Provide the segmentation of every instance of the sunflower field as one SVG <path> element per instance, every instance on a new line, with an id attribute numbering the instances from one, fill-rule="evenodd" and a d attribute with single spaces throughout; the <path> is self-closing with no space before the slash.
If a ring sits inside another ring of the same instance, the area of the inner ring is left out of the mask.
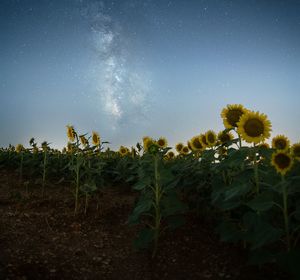
<path id="1" fill-rule="evenodd" d="M 47 197 L 49 185 L 68 185 L 73 194 L 73 216 L 86 214 L 89 210 L 90 201 L 101 195 L 102 190 L 115 185 L 123 185 L 125 191 L 134 191 L 136 195 L 135 206 L 127 220 L 128 226 L 137 226 L 140 233 L 134 238 L 134 246 L 139 249 L 148 249 L 153 259 L 159 253 L 161 237 L 185 226 L 185 219 L 188 214 L 213 221 L 215 230 L 221 241 L 235 244 L 247 252 L 249 264 L 260 266 L 266 263 L 275 263 L 292 275 L 295 279 L 299 279 L 300 240 L 300 143 L 291 143 L 285 135 L 278 135 L 270 139 L 271 131 L 271 122 L 265 114 L 252 111 L 239 104 L 230 104 L 222 110 L 221 115 L 224 125 L 224 130 L 217 133 L 212 130 L 197 134 L 186 142 L 178 143 L 174 147 L 169 147 L 167 139 L 163 137 L 156 139 L 146 136 L 134 147 L 120 146 L 119 150 L 114 151 L 109 148 L 109 142 L 102 140 L 97 132 L 90 134 L 80 134 L 69 124 L 67 128 L 68 143 L 62 150 L 52 149 L 46 141 L 38 145 L 32 137 L 27 148 L 20 144 L 0 149 L 0 169 L 13 171 L 28 194 L 32 185 L 39 186 L 41 197 Z"/>

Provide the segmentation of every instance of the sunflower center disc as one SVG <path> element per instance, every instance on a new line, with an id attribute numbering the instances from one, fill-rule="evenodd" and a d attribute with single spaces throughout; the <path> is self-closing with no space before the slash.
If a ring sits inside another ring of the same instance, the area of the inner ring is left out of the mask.
<path id="1" fill-rule="evenodd" d="M 275 162 L 277 166 L 281 169 L 285 169 L 286 168 L 290 165 L 291 159 L 287 156 L 284 154 L 278 154 L 275 158 Z"/>
<path id="2" fill-rule="evenodd" d="M 244 128 L 245 132 L 248 136 L 253 137 L 257 137 L 262 135 L 264 131 L 264 125 L 260 120 L 256 119 L 250 119 L 245 123 Z"/>
<path id="3" fill-rule="evenodd" d="M 281 149 L 282 150 L 286 148 L 286 141 L 282 139 L 280 139 L 276 141 L 275 146 L 277 149 Z"/>
<path id="4" fill-rule="evenodd" d="M 207 138 L 209 143 L 214 143 L 215 142 L 215 138 L 213 134 L 208 134 L 208 137 Z"/>

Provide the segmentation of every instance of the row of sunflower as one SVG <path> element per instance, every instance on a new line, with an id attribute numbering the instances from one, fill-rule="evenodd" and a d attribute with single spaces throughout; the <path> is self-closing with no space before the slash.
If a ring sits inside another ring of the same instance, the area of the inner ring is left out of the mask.
<path id="1" fill-rule="evenodd" d="M 300 143 L 291 144 L 286 136 L 278 135 L 271 139 L 271 145 L 267 144 L 271 134 L 271 123 L 265 114 L 252 111 L 239 104 L 226 105 L 221 114 L 225 129 L 217 133 L 212 130 L 197 134 L 185 143 L 181 142 L 175 145 L 174 150 L 168 146 L 168 141 L 163 137 L 156 139 L 146 136 L 134 147 L 121 146 L 117 152 L 104 147 L 108 142 L 102 141 L 98 132 L 92 132 L 91 136 L 77 133 L 73 126 L 67 125 L 68 145 L 61 151 L 52 149 L 46 141 L 39 148 L 34 139 L 30 141 L 30 148 L 25 149 L 21 144 L 2 149 L 0 155 L 0 166 L 16 168 L 20 175 L 20 181 L 39 177 L 44 190 L 51 181 L 70 183 L 74 188 L 74 215 L 80 210 L 88 211 L 89 199 L 98 195 L 101 188 L 116 184 L 125 184 L 139 192 L 140 196 L 128 221 L 132 224 L 142 223 L 144 226 L 135 242 L 137 246 L 142 248 L 153 245 L 153 255 L 157 253 L 160 235 L 183 224 L 186 211 L 194 211 L 204 218 L 210 217 L 218 225 L 216 229 L 223 241 L 241 243 L 249 252 L 251 263 L 266 261 L 279 261 L 284 257 L 289 257 L 299 249 L 300 229 L 300 197 L 299 193 L 300 171 Z"/>

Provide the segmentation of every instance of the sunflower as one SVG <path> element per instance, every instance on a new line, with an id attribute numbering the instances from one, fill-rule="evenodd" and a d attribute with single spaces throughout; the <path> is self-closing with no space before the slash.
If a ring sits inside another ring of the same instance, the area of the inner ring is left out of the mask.
<path id="1" fill-rule="evenodd" d="M 100 146 L 100 137 L 98 133 L 94 131 L 92 133 L 92 143 L 96 146 Z"/>
<path id="2" fill-rule="evenodd" d="M 17 144 L 15 150 L 18 154 L 19 153 L 23 151 L 24 150 L 24 146 L 21 144 Z"/>
<path id="3" fill-rule="evenodd" d="M 166 156 L 168 159 L 172 159 L 176 156 L 175 155 L 173 151 L 169 151 L 166 155 Z"/>
<path id="4" fill-rule="evenodd" d="M 218 153 L 222 158 L 222 156 L 226 156 L 228 151 L 227 152 L 227 148 L 223 146 L 220 146 L 217 151 L 218 151 Z"/>
<path id="5" fill-rule="evenodd" d="M 242 115 L 243 115 L 248 111 L 243 105 L 239 104 L 228 104 L 227 107 L 223 108 L 222 113 L 221 111 L 221 116 L 223 119 L 223 123 L 226 129 L 227 128 L 233 128 L 238 126 L 237 124 L 239 121 Z"/>
<path id="6" fill-rule="evenodd" d="M 175 147 L 175 148 L 178 153 L 182 153 L 181 152 L 184 146 L 184 144 L 180 142 L 181 143 L 177 143 Z"/>
<path id="7" fill-rule="evenodd" d="M 210 130 L 205 133 L 206 141 L 209 147 L 211 147 L 215 146 L 217 141 L 217 137 L 216 133 L 212 130 Z"/>
<path id="8" fill-rule="evenodd" d="M 81 143 L 85 148 L 88 144 L 88 141 L 84 135 L 80 135 L 79 138 Z"/>
<path id="9" fill-rule="evenodd" d="M 289 140 L 286 136 L 282 135 L 278 135 L 272 139 L 272 148 L 274 148 L 274 149 L 283 151 L 288 150 L 289 146 L 290 146 L 290 142 Z"/>
<path id="10" fill-rule="evenodd" d="M 68 139 L 72 142 L 74 142 L 75 141 L 75 137 L 76 133 L 74 127 L 69 125 L 65 126 L 67 127 L 67 133 Z"/>
<path id="11" fill-rule="evenodd" d="M 149 149 L 151 145 L 155 144 L 155 141 L 151 138 L 147 136 L 145 137 L 143 137 L 143 143 L 144 151 L 146 151 L 146 153 Z"/>
<path id="12" fill-rule="evenodd" d="M 270 148 L 269 144 L 264 142 L 264 143 L 259 144 L 259 147 L 263 149 L 269 149 Z"/>
<path id="13" fill-rule="evenodd" d="M 195 151 L 200 151 L 204 150 L 205 147 L 203 145 L 200 140 L 199 136 L 195 136 L 188 142 L 190 142 L 192 150 Z"/>
<path id="14" fill-rule="evenodd" d="M 204 134 L 200 134 L 199 137 L 200 141 L 204 147 L 204 149 L 207 145 L 208 147 L 208 144 L 206 139 L 206 135 Z"/>
<path id="15" fill-rule="evenodd" d="M 300 142 L 298 143 L 293 144 L 291 148 L 291 152 L 294 158 L 300 161 Z"/>
<path id="16" fill-rule="evenodd" d="M 230 141 L 234 138 L 232 133 L 230 132 L 224 131 L 222 131 L 218 133 L 217 137 L 221 144 L 224 144 Z"/>
<path id="17" fill-rule="evenodd" d="M 272 157 L 271 164 L 275 167 L 276 171 L 282 175 L 283 177 L 292 167 L 293 163 L 293 159 L 291 155 L 284 151 L 278 151 L 274 153 L 273 152 Z"/>
<path id="18" fill-rule="evenodd" d="M 167 146 L 167 142 L 166 138 L 162 137 L 161 137 L 156 141 L 158 142 L 156 142 L 159 147 L 162 148 L 166 148 Z"/>
<path id="19" fill-rule="evenodd" d="M 189 154 L 190 150 L 189 150 L 188 146 L 183 146 L 183 147 L 180 153 L 184 155 L 185 155 Z"/>
<path id="20" fill-rule="evenodd" d="M 255 143 L 257 144 L 264 141 L 266 139 L 270 137 L 271 126 L 271 122 L 268 120 L 266 115 L 258 112 L 248 111 L 248 112 L 242 115 L 239 122 L 238 121 L 238 126 L 237 131 L 246 142 L 251 143 Z"/>
<path id="21" fill-rule="evenodd" d="M 119 150 L 119 154 L 122 156 L 124 156 L 128 154 L 129 153 L 129 149 L 123 146 L 120 146 Z"/>

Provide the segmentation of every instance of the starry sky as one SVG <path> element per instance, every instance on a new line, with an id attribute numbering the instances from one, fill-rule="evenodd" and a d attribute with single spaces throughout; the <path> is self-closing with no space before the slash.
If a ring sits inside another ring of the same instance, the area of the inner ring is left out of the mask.
<path id="1" fill-rule="evenodd" d="M 133 145 L 146 135 L 154 137 L 165 136 L 171 145 L 213 128 L 217 132 L 224 128 L 220 115 L 222 108 L 228 104 L 241 103 L 247 108 L 267 114 L 273 125 L 273 135 L 284 134 L 294 142 L 300 142 L 300 1 L 292 0 L 188 0 L 122 0 L 117 1 L 77 0 L 0 0 L 0 146 L 22 143 L 27 146 L 30 138 L 34 136 L 39 143 L 46 140 L 54 147 L 62 148 L 67 142 L 65 125 L 70 124 L 81 134 L 95 130 L 100 133 L 102 140 L 111 142 L 111 147 L 116 149 L 120 145 Z"/>

